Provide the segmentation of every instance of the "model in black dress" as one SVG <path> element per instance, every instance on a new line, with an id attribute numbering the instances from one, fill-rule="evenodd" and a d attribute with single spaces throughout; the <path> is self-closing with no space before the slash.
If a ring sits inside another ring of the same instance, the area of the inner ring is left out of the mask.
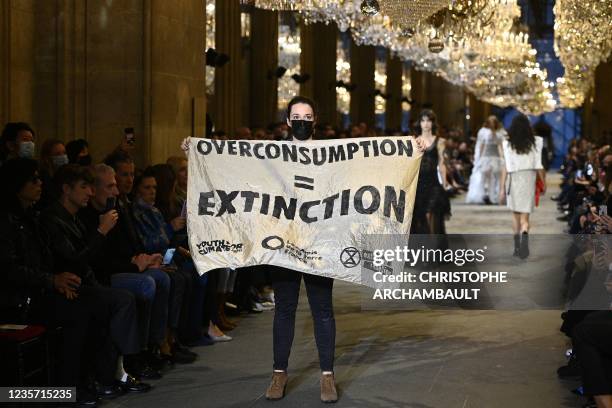
<path id="1" fill-rule="evenodd" d="M 432 143 L 427 146 L 428 140 L 436 133 L 436 116 L 431 110 L 424 110 L 419 117 L 418 135 L 416 139 L 417 144 L 423 152 L 420 167 L 411 228 L 411 234 L 445 234 L 445 219 L 451 216 L 450 200 L 444 187 L 440 183 L 438 176 L 438 168 L 441 160 L 445 142 L 435 135 Z M 440 166 L 441 179 L 445 180 L 445 166 Z"/>

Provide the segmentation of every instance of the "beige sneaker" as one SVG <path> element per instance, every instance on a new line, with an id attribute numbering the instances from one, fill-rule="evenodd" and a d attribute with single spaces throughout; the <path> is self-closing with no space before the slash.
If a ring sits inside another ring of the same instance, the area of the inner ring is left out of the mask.
<path id="1" fill-rule="evenodd" d="M 281 400 L 284 396 L 288 380 L 288 376 L 286 372 L 278 372 L 274 371 L 272 377 L 271 382 L 267 390 L 265 395 L 267 400 Z"/>
<path id="2" fill-rule="evenodd" d="M 337 402 L 338 398 L 335 382 L 334 376 L 332 372 L 332 374 L 322 374 L 320 379 L 321 393 L 321 401 L 325 403 L 333 403 Z"/>

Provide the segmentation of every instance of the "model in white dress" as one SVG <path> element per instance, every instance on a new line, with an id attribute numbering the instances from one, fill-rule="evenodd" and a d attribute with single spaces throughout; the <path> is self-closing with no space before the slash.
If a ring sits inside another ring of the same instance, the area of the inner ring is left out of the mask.
<path id="1" fill-rule="evenodd" d="M 468 190 L 466 197 L 466 203 L 484 204 L 497 204 L 498 200 L 502 168 L 504 164 L 503 161 L 502 142 L 506 138 L 507 134 L 495 116 L 490 116 L 482 128 L 478 132 L 475 149 L 474 166 L 470 178 Z"/>

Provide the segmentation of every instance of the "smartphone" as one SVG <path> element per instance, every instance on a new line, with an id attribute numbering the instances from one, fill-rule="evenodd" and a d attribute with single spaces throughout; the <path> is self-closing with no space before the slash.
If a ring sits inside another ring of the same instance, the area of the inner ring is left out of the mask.
<path id="1" fill-rule="evenodd" d="M 608 214 L 608 210 L 607 205 L 600 205 L 599 208 L 599 213 L 598 211 L 599 216 L 607 216 Z"/>
<path id="2" fill-rule="evenodd" d="M 105 211 L 105 213 L 114 209 L 115 209 L 116 199 L 116 198 L 111 196 L 107 198 L 104 213 Z"/>
<path id="3" fill-rule="evenodd" d="M 125 128 L 124 130 L 124 134 L 125 140 L 128 144 L 133 145 L 135 144 L 135 139 L 134 128 Z"/>
<path id="4" fill-rule="evenodd" d="M 174 248 L 168 248 L 163 258 L 162 265 L 169 265 L 172 261 L 176 249 Z"/>
<path id="5" fill-rule="evenodd" d="M 582 170 L 578 169 L 580 170 L 576 170 L 576 176 L 577 178 L 581 178 L 583 173 Z"/>
<path id="6" fill-rule="evenodd" d="M 186 217 L 187 211 L 186 202 L 186 200 L 183 204 L 181 212 L 181 217 Z"/>

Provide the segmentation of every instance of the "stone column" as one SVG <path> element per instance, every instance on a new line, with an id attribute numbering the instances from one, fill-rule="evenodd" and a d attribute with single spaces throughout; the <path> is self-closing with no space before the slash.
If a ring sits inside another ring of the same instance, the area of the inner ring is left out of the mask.
<path id="1" fill-rule="evenodd" d="M 0 122 L 2 126 L 9 121 L 26 121 L 35 126 L 34 120 L 33 103 L 35 86 L 34 81 L 34 70 L 35 62 L 34 55 L 35 11 L 36 7 L 33 1 L 19 0 L 2 0 L 0 4 L 0 45 L 2 49 L 0 56 Z"/>
<path id="2" fill-rule="evenodd" d="M 251 18 L 251 48 L 250 97 L 251 116 L 250 121 L 251 127 L 259 127 L 263 128 L 278 120 L 278 108 L 277 104 L 278 86 L 278 79 L 274 76 L 269 80 L 269 73 L 274 71 L 278 65 L 278 12 L 254 8 L 252 12 Z"/>
<path id="3" fill-rule="evenodd" d="M 432 102 L 427 99 L 426 88 L 427 88 L 426 73 L 423 71 L 417 70 L 413 67 L 411 70 L 411 95 L 410 99 L 412 99 L 413 103 L 411 107 L 411 121 L 414 121 L 422 109 L 424 104 L 429 104 Z"/>
<path id="4" fill-rule="evenodd" d="M 471 135 L 475 137 L 487 118 L 491 113 L 491 106 L 490 104 L 477 99 L 474 95 L 470 94 L 469 96 L 470 110 L 470 115 L 469 126 Z"/>
<path id="5" fill-rule="evenodd" d="M 10 50 L 9 46 L 10 40 L 10 16 L 9 1 L 1 1 L 0 4 L 0 85 L 0 126 L 9 121 L 9 106 L 10 94 L 9 90 L 10 78 Z"/>
<path id="6" fill-rule="evenodd" d="M 357 46 L 352 40 L 350 51 L 351 75 L 351 83 L 358 86 L 351 95 L 350 111 L 351 123 L 357 123 L 364 122 L 370 127 L 375 126 L 375 112 L 374 97 L 375 85 L 374 81 L 375 59 L 375 48 L 372 46 Z"/>
<path id="7" fill-rule="evenodd" d="M 301 84 L 300 93 L 305 96 L 311 97 L 317 104 L 319 112 L 319 124 L 328 123 L 334 126 L 337 125 L 337 107 L 335 82 L 336 84 L 336 68 L 337 26 L 333 24 L 316 23 L 309 25 L 301 25 L 301 72 L 310 74 L 311 78 L 308 82 Z"/>
<path id="8" fill-rule="evenodd" d="M 216 0 L 216 18 L 215 47 L 217 52 L 227 54 L 231 60 L 224 66 L 215 70 L 215 94 L 214 98 L 215 108 L 215 125 L 216 129 L 225 131 L 228 135 L 232 136 L 237 128 L 243 125 L 242 113 L 241 54 L 241 25 L 240 0 Z"/>
<path id="9" fill-rule="evenodd" d="M 389 52 L 387 60 L 387 74 L 386 93 L 392 96 L 386 100 L 386 129 L 400 129 L 402 117 L 402 108 L 401 104 L 402 94 L 402 85 L 403 63 L 398 57 L 392 57 Z"/>
<path id="10" fill-rule="evenodd" d="M 150 85 L 145 82 L 145 120 L 150 130 L 150 142 L 148 152 L 148 161 L 152 164 L 164 162 L 169 155 L 181 154 L 180 147 L 181 140 L 189 135 L 205 133 L 203 129 L 195 129 L 196 117 L 194 100 L 205 96 L 205 62 L 204 58 L 205 38 L 205 11 L 204 2 L 197 0 L 183 0 L 176 2 L 145 0 L 145 53 L 148 54 L 145 60 L 145 79 Z"/>
<path id="11" fill-rule="evenodd" d="M 300 46 L 301 50 L 300 59 L 300 74 L 308 73 L 311 77 L 310 80 L 304 83 L 300 84 L 300 89 L 299 94 L 308 98 L 315 99 L 315 93 L 314 89 L 318 82 L 315 73 L 316 60 L 322 61 L 318 58 L 318 50 L 319 46 L 316 42 L 315 38 L 316 32 L 315 24 L 306 24 L 302 21 L 299 26 L 300 32 Z"/>
<path id="12" fill-rule="evenodd" d="M 46 138 L 72 139 L 87 138 L 94 160 L 99 161 L 122 141 L 124 127 L 134 127 L 136 134 L 136 147 L 133 154 L 139 166 L 165 161 L 170 154 L 181 154 L 180 141 L 187 135 L 204 135 L 204 111 L 194 113 L 194 109 L 204 105 L 204 4 L 199 0 L 182 0 L 174 2 L 151 0 L 134 1 L 78 0 L 58 0 L 33 3 L 25 0 L 4 0 L 1 4 L 2 27 L 0 31 L 4 57 L 0 63 L 3 81 L 9 86 L 2 88 L 2 120 L 30 121 L 39 135 L 38 144 Z M 18 29 L 19 36 L 10 34 Z"/>
<path id="13" fill-rule="evenodd" d="M 587 101 L 589 102 L 592 95 L 592 103 L 587 103 L 583 109 L 585 134 L 598 143 L 603 144 L 607 144 L 611 143 L 612 137 L 612 107 L 610 103 L 610 96 L 612 93 L 612 60 L 599 65 L 595 74 L 595 83 L 591 94 L 587 96 Z"/>

